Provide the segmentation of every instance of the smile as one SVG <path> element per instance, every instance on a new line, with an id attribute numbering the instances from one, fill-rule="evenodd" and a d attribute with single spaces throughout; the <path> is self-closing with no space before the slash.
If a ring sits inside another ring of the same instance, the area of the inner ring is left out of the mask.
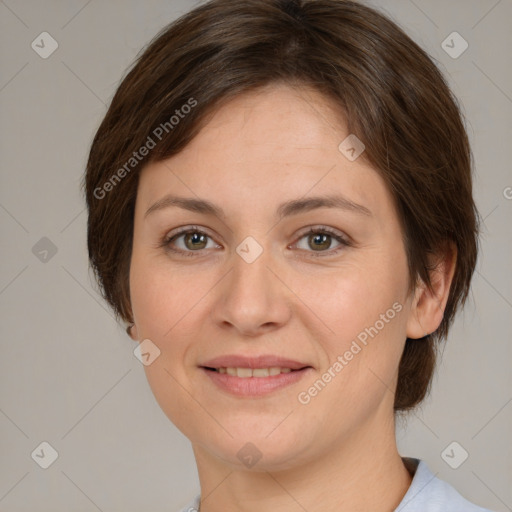
<path id="1" fill-rule="evenodd" d="M 199 367 L 203 372 L 216 387 L 222 391 L 240 397 L 260 397 L 282 389 L 298 382 L 314 369 L 310 367 L 305 367 L 301 369 L 294 369 L 283 367 L 253 368 L 233 367 L 221 367 L 217 368 Z"/>
<path id="2" fill-rule="evenodd" d="M 249 368 L 222 367 L 218 368 L 213 368 L 213 370 L 217 371 L 222 374 L 226 374 L 243 378 L 257 377 L 258 378 L 262 377 L 266 377 L 278 375 L 281 373 L 288 373 L 292 371 L 296 371 L 289 368 L 274 367 L 266 368 L 257 368 L 253 369 Z"/>

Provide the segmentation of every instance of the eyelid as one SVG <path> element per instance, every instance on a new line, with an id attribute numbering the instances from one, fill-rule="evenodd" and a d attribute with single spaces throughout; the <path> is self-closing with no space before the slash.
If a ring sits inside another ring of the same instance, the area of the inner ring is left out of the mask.
<path id="1" fill-rule="evenodd" d="M 312 224 L 314 225 L 307 226 L 301 230 L 300 234 L 298 235 L 298 239 L 299 239 L 308 234 L 313 233 L 326 233 L 332 235 L 333 237 L 337 237 L 341 239 L 348 244 L 348 243 L 352 243 L 351 238 L 343 232 L 335 228 L 330 227 L 325 225 L 317 224 Z"/>
<path id="2" fill-rule="evenodd" d="M 206 235 L 213 239 L 214 237 L 207 228 L 197 225 L 188 225 L 186 226 L 182 226 L 170 231 L 165 233 L 164 239 L 168 240 L 181 235 L 186 234 L 189 232 L 198 232 Z"/>

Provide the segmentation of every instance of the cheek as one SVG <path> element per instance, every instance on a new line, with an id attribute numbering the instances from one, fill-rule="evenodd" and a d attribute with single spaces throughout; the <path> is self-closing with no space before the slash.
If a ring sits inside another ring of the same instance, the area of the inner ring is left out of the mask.
<path id="1" fill-rule="evenodd" d="M 330 370 L 336 374 L 335 384 L 328 386 L 332 394 L 328 399 L 347 400 L 349 405 L 357 408 L 355 401 L 361 406 L 361 393 L 366 389 L 365 398 L 370 401 L 382 395 L 393 380 L 405 341 L 406 311 L 405 296 L 407 280 L 405 255 L 398 251 L 394 254 L 369 254 L 367 259 L 336 269 L 335 275 L 318 277 L 312 285 L 304 281 L 302 289 L 308 306 L 326 327 L 318 330 L 318 343 L 322 345 L 325 356 L 322 371 Z M 337 360 L 339 365 L 333 367 Z"/>
<path id="2" fill-rule="evenodd" d="M 406 280 L 403 275 L 406 271 L 399 259 L 395 259 L 394 265 L 384 263 L 383 259 L 372 257 L 365 261 L 344 265 L 330 274 L 320 275 L 310 279 L 302 277 L 301 296 L 305 302 L 317 316 L 330 329 L 328 338 L 346 342 L 354 338 L 366 328 L 374 324 L 396 303 L 404 304 Z M 399 317 L 394 309 L 386 316 L 392 316 L 394 320 Z"/>
<path id="3" fill-rule="evenodd" d="M 186 371 L 182 364 L 191 339 L 188 333 L 194 324 L 192 312 L 193 306 L 201 297 L 199 286 L 182 273 L 162 267 L 162 263 L 134 251 L 130 272 L 130 289 L 133 313 L 140 340 L 149 339 L 159 348 L 160 354 L 152 363 L 144 367 L 145 375 L 157 402 L 169 419 L 183 432 L 191 433 L 188 417 L 195 417 L 202 412 L 194 408 L 194 402 L 186 391 L 187 385 L 183 386 L 186 381 Z"/>
<path id="4" fill-rule="evenodd" d="M 159 339 L 163 338 L 178 320 L 189 312 L 193 306 L 195 296 L 201 293 L 202 286 L 180 269 L 172 269 L 164 257 L 152 257 L 134 252 L 132 259 L 130 271 L 130 293 L 135 321 L 140 335 L 145 337 Z"/>

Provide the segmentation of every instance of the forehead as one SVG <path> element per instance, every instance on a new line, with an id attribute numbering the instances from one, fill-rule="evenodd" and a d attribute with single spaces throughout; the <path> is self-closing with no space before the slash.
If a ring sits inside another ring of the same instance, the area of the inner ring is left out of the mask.
<path id="1" fill-rule="evenodd" d="M 317 195 L 339 191 L 355 202 L 366 204 L 389 200 L 383 180 L 361 157 L 351 162 L 339 151 L 339 145 L 349 134 L 342 110 L 335 102 L 311 88 L 296 89 L 283 85 L 272 85 L 253 92 L 241 95 L 223 104 L 209 119 L 197 136 L 179 153 L 164 161 L 150 164 L 142 172 L 138 190 L 146 207 L 168 192 L 212 198 L 229 198 L 239 207 L 256 206 L 311 195 Z"/>
<path id="2" fill-rule="evenodd" d="M 340 137 L 347 132 L 345 117 L 341 107 L 330 98 L 309 87 L 294 88 L 280 84 L 273 84 L 239 96 L 222 105 L 211 117 L 197 138 L 196 143 L 206 149 L 214 149 L 217 153 L 221 148 L 214 147 L 219 145 L 230 154 L 242 159 L 255 158 L 259 161 L 273 161 L 278 158 L 288 161 L 300 161 L 307 152 L 313 161 L 328 147 L 337 149 Z M 195 148 L 189 146 L 188 151 L 193 152 Z"/>

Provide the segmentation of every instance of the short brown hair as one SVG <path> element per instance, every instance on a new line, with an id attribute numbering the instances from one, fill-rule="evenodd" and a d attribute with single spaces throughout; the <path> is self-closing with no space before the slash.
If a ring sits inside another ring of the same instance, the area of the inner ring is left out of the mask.
<path id="1" fill-rule="evenodd" d="M 196 136 L 209 113 L 233 96 L 275 83 L 310 86 L 336 101 L 345 113 L 349 130 L 367 146 L 363 156 L 380 173 L 391 191 L 401 223 L 408 262 L 410 292 L 420 279 L 430 287 L 429 257 L 442 249 L 451 240 L 457 248 L 456 268 L 442 322 L 436 331 L 419 340 L 407 339 L 400 363 L 394 410 L 403 412 L 419 404 L 428 392 L 435 367 L 437 343 L 446 337 L 457 308 L 465 303 L 476 263 L 478 246 L 478 215 L 472 196 L 472 156 L 460 109 L 444 78 L 428 55 L 391 20 L 361 3 L 345 0 L 210 0 L 164 28 L 146 48 L 123 79 L 92 142 L 83 184 L 88 208 L 88 246 L 90 262 L 104 296 L 119 318 L 129 323 L 133 321 L 130 303 L 129 278 L 135 202 L 140 169 L 150 162 L 161 161 L 179 152 Z M 164 125 L 166 133 L 141 163 L 132 161 L 133 152 L 147 144 L 148 138 Z M 174 124 L 169 120 L 192 99 L 196 106 Z"/>

